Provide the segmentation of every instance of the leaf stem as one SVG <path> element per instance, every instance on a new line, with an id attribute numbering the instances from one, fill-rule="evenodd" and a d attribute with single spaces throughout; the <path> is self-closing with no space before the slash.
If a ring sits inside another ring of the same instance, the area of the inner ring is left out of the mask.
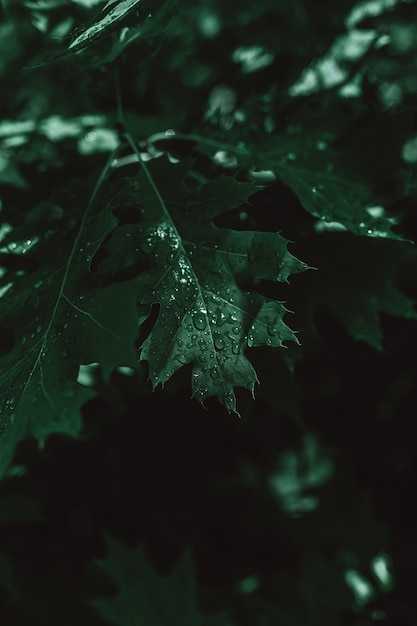
<path id="1" fill-rule="evenodd" d="M 158 201 L 163 209 L 167 217 L 170 218 L 164 201 L 160 193 L 146 164 L 142 158 L 139 150 L 129 132 L 126 130 L 125 136 L 132 149 L 136 155 L 139 162 L 140 162 L 146 176 Z"/>

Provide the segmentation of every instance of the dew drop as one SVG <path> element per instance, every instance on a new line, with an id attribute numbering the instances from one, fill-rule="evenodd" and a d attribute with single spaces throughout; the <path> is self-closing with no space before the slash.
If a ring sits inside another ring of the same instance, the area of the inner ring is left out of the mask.
<path id="1" fill-rule="evenodd" d="M 224 403 L 226 407 L 230 410 L 235 410 L 235 405 L 236 401 L 235 396 L 233 391 L 229 391 L 224 394 Z"/>
<path id="2" fill-rule="evenodd" d="M 193 317 L 192 317 L 195 328 L 199 330 L 204 330 L 206 327 L 206 316 L 204 312 L 203 311 L 199 311 L 195 313 L 194 313 Z"/>
<path id="3" fill-rule="evenodd" d="M 227 319 L 227 318 L 223 311 L 219 308 L 218 308 L 214 316 L 214 323 L 218 326 L 222 326 L 226 323 Z"/>
<path id="4" fill-rule="evenodd" d="M 142 250 L 146 253 L 148 253 L 152 252 L 155 248 L 157 244 L 157 239 L 153 236 L 148 236 L 142 241 L 141 246 Z"/>
<path id="5" fill-rule="evenodd" d="M 197 336 L 196 335 L 192 335 L 190 338 L 190 340 L 186 345 L 187 348 L 190 349 L 196 346 L 197 338 Z"/>
<path id="6" fill-rule="evenodd" d="M 213 338 L 214 345 L 217 350 L 222 350 L 225 348 L 226 344 L 224 337 L 219 333 L 214 333 Z"/>

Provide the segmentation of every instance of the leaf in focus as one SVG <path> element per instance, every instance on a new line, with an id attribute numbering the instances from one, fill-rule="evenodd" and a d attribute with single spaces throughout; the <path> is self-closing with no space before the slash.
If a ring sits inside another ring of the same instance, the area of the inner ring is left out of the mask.
<path id="1" fill-rule="evenodd" d="M 113 578 L 119 589 L 118 596 L 111 598 L 95 599 L 89 602 L 102 616 L 116 626 L 129 626 L 133 624 L 140 626 L 202 626 L 204 618 L 198 608 L 196 598 L 196 586 L 191 555 L 189 551 L 185 553 L 170 576 L 164 577 L 158 575 L 150 564 L 142 546 L 131 549 L 125 547 L 115 539 L 107 536 L 106 540 L 108 551 L 107 559 L 102 564 L 106 572 Z"/>
<path id="2" fill-rule="evenodd" d="M 150 378 L 153 388 L 168 381 L 175 372 L 185 365 L 192 366 L 192 394 L 200 403 L 213 395 L 232 412 L 236 410 L 235 386 L 245 388 L 253 393 L 257 377 L 253 367 L 245 355 L 246 348 L 260 346 L 281 347 L 284 341 L 297 341 L 293 332 L 282 320 L 288 311 L 282 303 L 262 297 L 253 288 L 257 281 L 287 282 L 290 275 L 308 268 L 287 250 L 287 240 L 278 233 L 235 230 L 217 227 L 213 221 L 218 215 L 242 205 L 259 189 L 255 184 L 239 182 L 231 176 L 221 176 L 193 189 L 186 185 L 185 179 L 192 165 L 192 159 L 172 165 L 165 156 L 142 165 L 132 190 L 132 202 L 145 207 L 138 225 L 126 225 L 117 230 L 106 245 L 107 256 L 98 267 L 97 276 L 111 281 L 112 274 L 138 263 L 137 278 L 139 317 L 142 323 L 149 317 L 152 305 L 159 305 L 158 315 L 154 326 L 141 347 L 140 359 L 148 362 Z"/>
<path id="3" fill-rule="evenodd" d="M 19 442 L 31 434 L 42 444 L 51 433 L 61 433 L 74 437 L 80 434 L 81 424 L 80 407 L 93 392 L 77 383 L 80 365 L 96 362 L 100 363 L 105 379 L 118 366 L 134 367 L 137 361 L 134 346 L 137 329 L 137 318 L 134 293 L 125 285 L 115 284 L 105 288 L 97 286 L 89 271 L 89 263 L 97 248 L 113 224 L 114 219 L 110 211 L 87 214 L 76 226 L 47 231 L 25 258 L 38 262 L 34 270 L 23 274 L 17 272 L 10 274 L 8 288 L 1 297 L 0 323 L 3 357 L 0 362 L 0 476 L 4 475 Z M 8 246 L 15 249 L 19 244 L 13 243 Z"/>

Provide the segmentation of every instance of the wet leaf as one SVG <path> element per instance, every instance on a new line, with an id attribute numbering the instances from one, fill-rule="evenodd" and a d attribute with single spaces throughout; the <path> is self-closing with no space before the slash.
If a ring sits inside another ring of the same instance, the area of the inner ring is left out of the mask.
<path id="1" fill-rule="evenodd" d="M 190 159 L 173 166 L 164 156 L 142 167 L 137 180 L 137 201 L 147 208 L 139 225 L 127 225 L 117 230 L 106 246 L 107 256 L 97 269 L 97 276 L 107 280 L 129 267 L 134 270 L 136 256 L 139 317 L 143 323 L 149 316 L 152 305 L 159 304 L 159 312 L 155 325 L 141 347 L 141 359 L 148 362 L 150 379 L 154 388 L 167 382 L 175 372 L 185 365 L 191 365 L 192 394 L 200 403 L 215 395 L 231 412 L 236 410 L 235 387 L 243 387 L 253 393 L 257 376 L 245 353 L 246 348 L 260 346 L 281 347 L 285 341 L 296 341 L 295 335 L 283 320 L 287 310 L 282 303 L 265 298 L 254 290 L 244 287 L 262 279 L 275 282 L 287 282 L 290 275 L 305 270 L 306 266 L 288 251 L 286 239 L 276 232 L 237 231 L 218 227 L 213 223 L 217 216 L 245 203 L 258 188 L 254 184 L 237 182 L 233 177 L 222 176 L 194 189 L 185 186 L 184 180 L 193 163 Z"/>
<path id="2" fill-rule="evenodd" d="M 55 58 L 63 58 L 68 56 L 68 52 L 74 53 L 99 43 L 110 35 L 114 34 L 110 47 L 97 47 L 98 57 L 95 62 L 98 65 L 113 61 L 125 48 L 138 39 L 151 39 L 164 32 L 167 25 L 167 17 L 172 4 L 171 0 L 161 5 L 156 6 L 152 3 L 141 0 L 111 0 L 103 7 L 101 15 L 90 21 L 89 25 L 77 28 L 69 45 L 66 53 L 60 54 Z"/>
<path id="3" fill-rule="evenodd" d="M 99 20 L 94 22 L 72 40 L 68 47 L 70 49 L 77 49 L 83 46 L 88 42 L 92 42 L 96 40 L 126 17 L 137 8 L 139 4 L 143 4 L 143 0 L 114 0 L 106 4 L 103 10 L 105 13 Z"/>
<path id="4" fill-rule="evenodd" d="M 323 171 L 319 172 L 312 168 L 300 167 L 296 165 L 282 164 L 277 169 L 279 177 L 296 193 L 304 208 L 317 218 L 326 223 L 337 223 L 354 234 L 380 238 L 402 239 L 402 237 L 391 230 L 394 220 L 384 216 L 382 207 L 382 215 L 372 213 L 372 197 L 366 187 L 340 175 Z"/>
<path id="5" fill-rule="evenodd" d="M 86 399 L 92 395 L 92 391 L 76 383 L 80 365 L 99 362 L 105 379 L 118 366 L 136 366 L 134 339 L 137 327 L 137 319 L 134 295 L 122 285 L 114 284 L 107 288 L 97 287 L 89 271 L 89 264 L 97 248 L 113 223 L 111 209 L 90 213 L 87 207 L 85 216 L 76 229 L 48 231 L 33 249 L 34 258 L 39 260 L 39 266 L 21 277 L 18 272 L 8 274 L 9 288 L 1 297 L 0 325 L 8 339 L 4 356 L 0 363 L 0 477 L 4 474 L 19 442 L 28 436 L 33 436 L 42 444 L 50 433 L 62 433 L 75 437 L 80 433 L 81 425 L 80 407 Z M 50 265 L 50 258 L 54 258 L 54 266 Z"/>
<path id="6" fill-rule="evenodd" d="M 375 196 L 373 188 L 359 177 L 353 176 L 337 151 L 325 142 L 320 140 L 320 132 L 307 128 L 305 132 L 287 133 L 261 140 L 257 146 L 249 142 L 247 145 L 225 144 L 221 139 L 217 142 L 193 135 L 197 150 L 209 156 L 217 163 L 226 167 L 229 162 L 233 163 L 233 167 L 242 167 L 249 171 L 251 179 L 265 180 L 270 182 L 278 178 L 295 193 L 304 209 L 325 224 L 339 224 L 341 230 L 347 230 L 356 235 L 376 238 L 405 239 L 391 228 L 397 223 L 396 219 L 386 214 L 383 207 L 375 206 Z M 166 141 L 162 142 L 164 150 L 170 148 Z M 217 148 L 222 145 L 222 152 Z"/>

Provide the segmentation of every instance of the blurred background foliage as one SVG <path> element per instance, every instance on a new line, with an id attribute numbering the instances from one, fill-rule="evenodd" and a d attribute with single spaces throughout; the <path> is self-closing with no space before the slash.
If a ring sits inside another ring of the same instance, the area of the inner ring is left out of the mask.
<path id="1" fill-rule="evenodd" d="M 229 218 L 237 229 L 241 219 L 250 228 L 283 232 L 297 257 L 319 270 L 294 277 L 289 286 L 258 288 L 285 301 L 291 311 L 287 321 L 299 334 L 301 346 L 283 351 L 252 349 L 255 369 L 263 375 L 254 400 L 242 394 L 240 419 L 210 402 L 205 410 L 189 399 L 188 372 L 178 373 L 165 389 L 150 393 L 143 370 L 133 376 L 118 371 L 83 408 L 84 432 L 80 440 L 51 436 L 42 451 L 31 441 L 22 444 L 0 490 L 0 621 L 3 626 L 102 625 L 110 622 L 98 598 L 114 598 L 118 587 L 132 583 L 116 575 L 114 560 L 102 567 L 108 555 L 107 535 L 133 551 L 143 544 L 149 562 L 137 575 L 171 576 L 183 554 L 191 549 L 196 600 L 204 623 L 220 626 L 364 625 L 412 626 L 416 619 L 415 573 L 417 553 L 414 506 L 417 448 L 414 421 L 417 334 L 414 313 L 417 275 L 413 243 L 355 235 L 306 211 L 292 189 L 274 175 L 251 212 Z M 174 155 L 197 154 L 202 175 L 232 171 L 264 182 L 281 159 L 302 159 L 313 173 L 317 157 L 336 163 L 346 180 L 365 186 L 374 203 L 374 215 L 386 215 L 399 238 L 416 241 L 417 87 L 417 2 L 408 1 L 297 0 L 291 3 L 275 0 L 228 2 L 217 0 L 144 1 L 114 28 L 104 28 L 84 45 L 70 45 L 110 7 L 100 0 L 3 0 L 0 25 L 0 137 L 1 267 L 31 273 L 30 245 L 58 229 L 67 232 L 79 218 L 87 196 L 108 153 L 123 141 L 122 119 L 146 155 L 166 146 L 163 137 L 167 128 L 184 137 L 169 143 Z M 261 150 L 266 164 L 261 173 L 255 163 L 239 164 L 227 146 Z M 0 289 L 7 286 L 7 272 L 1 270 Z M 197 138 L 213 139 L 217 150 Z M 200 620 L 191 612 L 190 626 Z"/>

